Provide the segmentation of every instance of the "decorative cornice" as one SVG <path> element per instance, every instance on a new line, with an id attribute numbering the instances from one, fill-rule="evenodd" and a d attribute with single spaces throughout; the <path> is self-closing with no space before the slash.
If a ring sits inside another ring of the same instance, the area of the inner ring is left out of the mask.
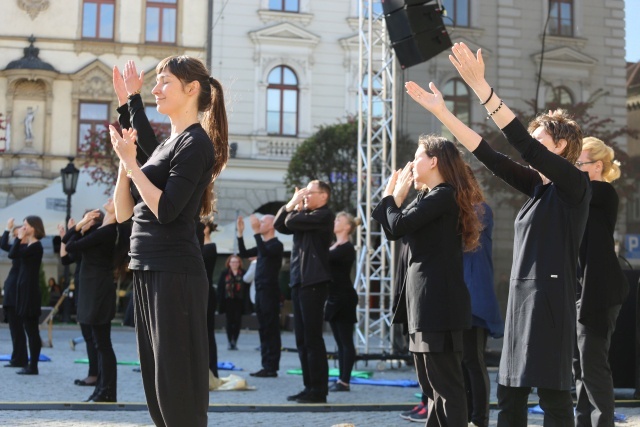
<path id="1" fill-rule="evenodd" d="M 17 0 L 17 3 L 20 9 L 26 11 L 30 18 L 33 20 L 37 17 L 39 13 L 45 11 L 49 7 L 50 1 L 48 0 Z"/>
<path id="2" fill-rule="evenodd" d="M 575 37 L 571 37 L 550 35 L 547 34 L 545 38 L 545 42 L 550 45 L 569 47 L 576 49 L 583 49 L 586 45 L 589 39 Z M 540 39 L 542 39 L 542 35 L 540 35 Z"/>
<path id="3" fill-rule="evenodd" d="M 259 10 L 258 15 L 261 21 L 265 23 L 280 22 L 291 22 L 303 26 L 309 25 L 313 18 L 313 14 L 297 13 L 286 12 L 267 10 Z"/>

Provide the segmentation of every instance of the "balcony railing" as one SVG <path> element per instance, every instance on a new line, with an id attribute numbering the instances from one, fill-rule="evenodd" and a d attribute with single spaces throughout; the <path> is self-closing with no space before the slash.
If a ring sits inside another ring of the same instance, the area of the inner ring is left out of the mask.
<path id="1" fill-rule="evenodd" d="M 254 158 L 270 160 L 282 160 L 286 161 L 290 160 L 295 151 L 303 140 L 303 139 L 294 137 L 272 136 L 261 136 L 254 140 Z"/>

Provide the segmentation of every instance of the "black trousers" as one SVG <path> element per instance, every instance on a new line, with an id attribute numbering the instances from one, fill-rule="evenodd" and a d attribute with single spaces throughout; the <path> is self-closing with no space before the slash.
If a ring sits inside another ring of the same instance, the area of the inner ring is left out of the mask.
<path id="1" fill-rule="evenodd" d="M 26 338 L 24 326 L 21 317 L 17 315 L 15 307 L 3 307 L 6 314 L 9 326 L 12 343 L 12 352 L 10 361 L 13 365 L 22 366 L 27 366 L 28 362 L 27 340 Z"/>
<path id="2" fill-rule="evenodd" d="M 611 337 L 615 329 L 617 319 L 621 306 L 617 305 L 608 309 L 602 320 L 606 323 L 606 332 L 599 332 L 588 326 L 584 325 L 578 321 L 576 326 L 577 340 L 577 350 L 574 360 L 573 368 L 576 385 L 576 392 L 577 398 L 575 423 L 579 427 L 613 427 L 615 402 L 613 380 L 608 358 Z"/>
<path id="3" fill-rule="evenodd" d="M 343 383 L 350 384 L 351 372 L 355 362 L 356 354 L 353 335 L 354 329 L 353 323 L 345 322 L 331 321 L 330 324 L 338 349 L 338 363 L 340 375 L 339 378 Z"/>
<path id="4" fill-rule="evenodd" d="M 323 283 L 311 286 L 294 286 L 291 291 L 294 320 L 295 338 L 302 369 L 304 388 L 309 393 L 324 396 L 328 395 L 328 366 L 325 343 L 323 337 L 324 307 L 328 294 L 328 283 Z"/>
<path id="5" fill-rule="evenodd" d="M 208 352 L 209 350 L 209 368 L 215 377 L 219 377 L 218 369 L 217 344 L 215 334 L 215 321 L 217 304 L 216 295 L 216 290 L 210 286 L 208 286 L 207 322 Z"/>
<path id="6" fill-rule="evenodd" d="M 29 367 L 33 369 L 37 369 L 42 346 L 42 343 L 39 331 L 39 317 L 26 317 L 22 319 L 23 326 L 26 333 L 29 347 Z"/>
<path id="7" fill-rule="evenodd" d="M 204 269 L 187 273 L 179 273 L 135 270 L 133 276 L 135 299 L 135 321 L 141 372 L 148 408 L 152 419 L 157 427 L 206 427 L 209 396 L 208 383 L 208 349 L 206 329 L 207 279 Z"/>
<path id="8" fill-rule="evenodd" d="M 464 376 L 467 393 L 467 399 L 469 420 L 479 427 L 487 427 L 489 422 L 489 406 L 490 382 L 484 357 L 484 353 L 488 335 L 488 330 L 478 327 L 474 327 L 463 331 L 463 346 L 462 365 L 464 369 Z"/>
<path id="9" fill-rule="evenodd" d="M 527 408 L 528 397 L 531 391 L 531 387 L 511 387 L 498 384 L 497 393 L 499 410 L 497 423 L 499 427 L 526 427 L 527 423 L 528 407 Z M 543 423 L 544 427 L 574 427 L 573 406 L 573 402 L 570 390 L 555 390 L 551 389 L 537 388 L 540 406 L 544 412 L 544 419 Z"/>
<path id="10" fill-rule="evenodd" d="M 225 302 L 226 326 L 226 331 L 229 344 L 234 346 L 237 342 L 241 328 L 241 323 L 244 310 L 244 299 L 227 298 Z"/>
<path id="11" fill-rule="evenodd" d="M 429 398 L 428 405 L 428 417 L 426 423 L 427 427 L 445 426 L 454 427 L 466 427 L 468 423 L 464 382 L 461 363 L 462 359 L 462 352 L 444 351 L 445 352 L 413 353 L 418 380 L 423 393 Z"/>
<path id="12" fill-rule="evenodd" d="M 91 325 L 80 323 L 81 331 L 83 337 L 85 341 L 88 359 L 88 376 L 98 376 L 99 371 L 99 367 L 98 354 L 96 349 L 96 345 Z"/>
<path id="13" fill-rule="evenodd" d="M 280 315 L 280 311 L 279 288 L 274 291 L 268 290 L 257 290 L 255 297 L 255 309 L 259 325 L 259 334 L 261 350 L 261 358 L 262 366 L 265 370 L 275 372 L 279 371 L 279 365 L 281 356 L 281 352 Z"/>
<path id="14" fill-rule="evenodd" d="M 97 395 L 104 397 L 117 398 L 117 363 L 115 354 L 113 349 L 110 335 L 111 331 L 111 323 L 96 325 L 90 325 L 98 361 L 98 378 L 96 386 Z"/>

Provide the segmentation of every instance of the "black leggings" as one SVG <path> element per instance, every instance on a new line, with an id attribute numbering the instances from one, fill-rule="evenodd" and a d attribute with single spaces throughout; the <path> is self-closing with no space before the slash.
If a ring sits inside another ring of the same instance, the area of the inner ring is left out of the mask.
<path id="1" fill-rule="evenodd" d="M 332 321 L 330 323 L 332 331 L 338 347 L 338 363 L 340 374 L 339 378 L 343 383 L 350 384 L 351 374 L 355 361 L 356 354 L 353 336 L 354 327 L 353 323 Z"/>
<path id="2" fill-rule="evenodd" d="M 99 396 L 111 398 L 115 400 L 117 397 L 117 363 L 115 354 L 113 349 L 110 335 L 111 331 L 111 323 L 96 325 L 91 325 L 92 334 L 98 361 L 98 377 L 97 390 Z"/>
<path id="3" fill-rule="evenodd" d="M 96 377 L 98 376 L 99 369 L 98 368 L 98 355 L 95 344 L 91 325 L 80 323 L 82 335 L 85 341 L 88 359 L 88 372 L 87 376 Z"/>
<path id="4" fill-rule="evenodd" d="M 42 342 L 40 337 L 39 328 L 39 317 L 28 317 L 23 319 L 23 323 L 24 329 L 27 335 L 29 348 L 30 358 L 29 363 L 29 367 L 33 369 L 38 369 L 38 363 L 42 346 Z"/>
<path id="5" fill-rule="evenodd" d="M 244 309 L 244 299 L 236 299 L 228 298 L 225 303 L 226 323 L 226 331 L 229 344 L 235 345 L 236 344 L 240 333 L 242 316 Z"/>

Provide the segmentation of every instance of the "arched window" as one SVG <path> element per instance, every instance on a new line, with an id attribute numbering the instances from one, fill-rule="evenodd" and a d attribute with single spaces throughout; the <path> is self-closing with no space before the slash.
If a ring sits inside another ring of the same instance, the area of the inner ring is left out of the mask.
<path id="1" fill-rule="evenodd" d="M 278 66 L 271 71 L 268 76 L 267 99 L 267 131 L 269 134 L 290 135 L 297 135 L 298 131 L 298 80 L 293 70 L 285 66 Z"/>
<path id="2" fill-rule="evenodd" d="M 558 86 L 556 87 L 552 87 L 547 90 L 546 97 L 546 104 L 553 104 L 562 106 L 569 105 L 573 105 L 573 97 L 570 91 L 566 87 L 562 86 Z"/>
<path id="3" fill-rule="evenodd" d="M 443 87 L 442 92 L 445 103 L 448 109 L 459 119 L 469 127 L 471 124 L 471 99 L 469 89 L 462 79 L 458 78 L 454 78 L 446 82 L 446 83 Z M 452 135 L 444 126 L 441 132 L 443 136 L 452 141 L 456 138 Z"/>

